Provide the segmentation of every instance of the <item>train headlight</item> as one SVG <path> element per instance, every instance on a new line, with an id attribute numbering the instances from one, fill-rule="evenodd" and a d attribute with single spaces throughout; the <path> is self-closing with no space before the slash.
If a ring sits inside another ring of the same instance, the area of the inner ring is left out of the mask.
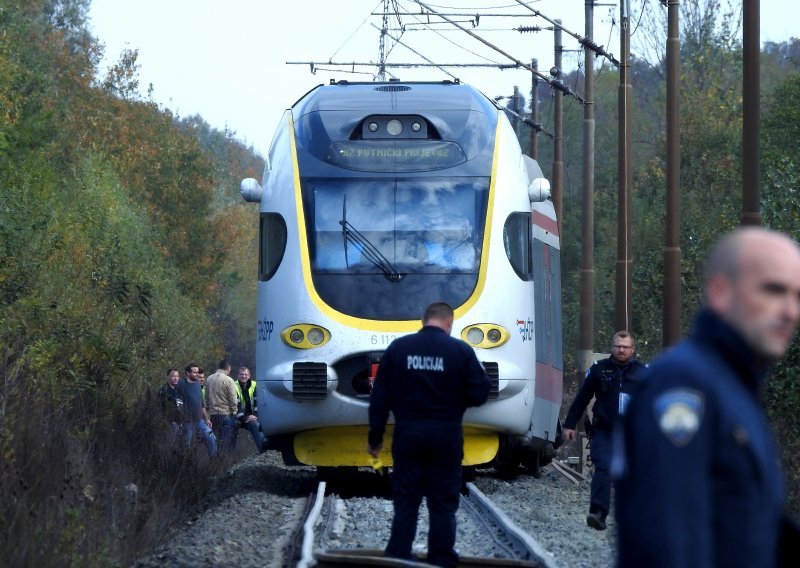
<path id="1" fill-rule="evenodd" d="M 313 345 L 316 346 L 320 345 L 324 340 L 324 332 L 320 328 L 314 327 L 309 330 L 307 336 L 308 341 Z"/>
<path id="2" fill-rule="evenodd" d="M 510 332 L 502 326 L 492 323 L 481 323 L 467 326 L 461 331 L 461 338 L 474 347 L 487 349 L 498 347 L 509 341 L 510 337 Z"/>
<path id="3" fill-rule="evenodd" d="M 473 327 L 469 328 L 466 334 L 466 339 L 470 344 L 475 345 L 479 345 L 484 339 L 484 333 L 479 327 Z"/>
<path id="4" fill-rule="evenodd" d="M 418 122 L 413 122 L 411 125 L 411 130 L 416 133 L 420 131 L 421 129 L 421 124 Z"/>
<path id="5" fill-rule="evenodd" d="M 290 326 L 282 330 L 281 334 L 281 338 L 284 343 L 292 348 L 303 349 L 310 349 L 324 345 L 330 340 L 331 336 L 330 332 L 319 325 L 303 323 Z"/>
<path id="6" fill-rule="evenodd" d="M 368 130 L 371 132 L 377 132 L 378 128 L 379 128 L 378 124 L 375 122 L 370 122 L 368 125 Z"/>

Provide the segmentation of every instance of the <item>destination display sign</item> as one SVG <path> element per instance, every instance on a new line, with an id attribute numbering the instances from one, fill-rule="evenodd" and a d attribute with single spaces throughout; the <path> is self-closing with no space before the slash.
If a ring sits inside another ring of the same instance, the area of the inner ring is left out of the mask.
<path id="1" fill-rule="evenodd" d="M 347 169 L 375 172 L 397 172 L 428 171 L 442 169 L 454 166 L 466 160 L 465 154 L 459 145 L 453 142 L 434 140 L 365 140 L 332 142 L 325 157 L 328 162 Z"/>

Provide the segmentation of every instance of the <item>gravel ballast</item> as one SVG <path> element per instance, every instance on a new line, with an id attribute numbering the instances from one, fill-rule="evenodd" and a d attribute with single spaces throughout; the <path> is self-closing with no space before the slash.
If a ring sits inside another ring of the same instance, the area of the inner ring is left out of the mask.
<path id="1" fill-rule="evenodd" d="M 218 480 L 201 514 L 176 529 L 164 544 L 134 565 L 140 568 L 152 568 L 164 566 L 192 566 L 283 567 L 283 550 L 302 513 L 306 498 L 316 489 L 315 468 L 283 466 L 279 453 L 268 452 L 246 458 Z M 497 478 L 491 470 L 479 470 L 474 484 L 513 520 L 521 529 L 530 534 L 554 557 L 558 567 L 613 567 L 616 528 L 612 516 L 608 520 L 608 531 L 596 531 L 586 526 L 589 496 L 589 481 L 575 485 L 551 466 L 546 466 L 538 479 L 523 473 L 510 482 Z M 392 508 L 390 499 L 345 496 L 336 505 L 337 519 L 325 533 L 326 547 L 382 549 L 389 535 Z M 485 555 L 485 541 L 478 535 L 461 507 L 458 514 L 459 527 L 456 544 L 459 554 L 471 556 Z M 423 503 L 414 550 L 425 551 L 427 536 L 427 511 Z"/>

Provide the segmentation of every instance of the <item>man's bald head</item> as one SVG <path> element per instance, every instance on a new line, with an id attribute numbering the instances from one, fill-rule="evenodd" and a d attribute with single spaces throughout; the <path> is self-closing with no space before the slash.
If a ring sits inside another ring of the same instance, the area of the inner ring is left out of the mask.
<path id="1" fill-rule="evenodd" d="M 781 357 L 787 348 L 800 321 L 800 247 L 785 234 L 757 227 L 749 227 L 737 230 L 723 237 L 715 247 L 708 261 L 706 271 L 705 294 L 709 307 L 740 332 L 753 350 L 762 357 L 775 360 Z"/>

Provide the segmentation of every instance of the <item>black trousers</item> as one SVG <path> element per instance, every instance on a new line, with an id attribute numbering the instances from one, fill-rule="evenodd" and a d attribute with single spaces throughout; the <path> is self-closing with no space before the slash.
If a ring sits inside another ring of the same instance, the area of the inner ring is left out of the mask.
<path id="1" fill-rule="evenodd" d="M 394 514 L 390 539 L 385 550 L 385 556 L 413 560 L 411 549 L 416 533 L 418 515 L 422 497 L 425 497 L 429 512 L 428 563 L 448 568 L 458 565 L 458 557 L 454 548 L 456 536 L 456 512 L 459 506 L 461 483 L 461 464 L 463 456 L 463 437 L 461 424 L 436 421 L 418 421 L 411 423 L 395 424 L 392 452 L 394 465 L 393 482 Z"/>
<path id="2" fill-rule="evenodd" d="M 610 507 L 611 491 L 611 483 L 610 467 L 612 456 L 612 431 L 602 430 L 597 429 L 592 433 L 590 455 L 595 468 L 591 481 L 590 513 L 598 513 L 604 518 L 608 515 Z"/>

